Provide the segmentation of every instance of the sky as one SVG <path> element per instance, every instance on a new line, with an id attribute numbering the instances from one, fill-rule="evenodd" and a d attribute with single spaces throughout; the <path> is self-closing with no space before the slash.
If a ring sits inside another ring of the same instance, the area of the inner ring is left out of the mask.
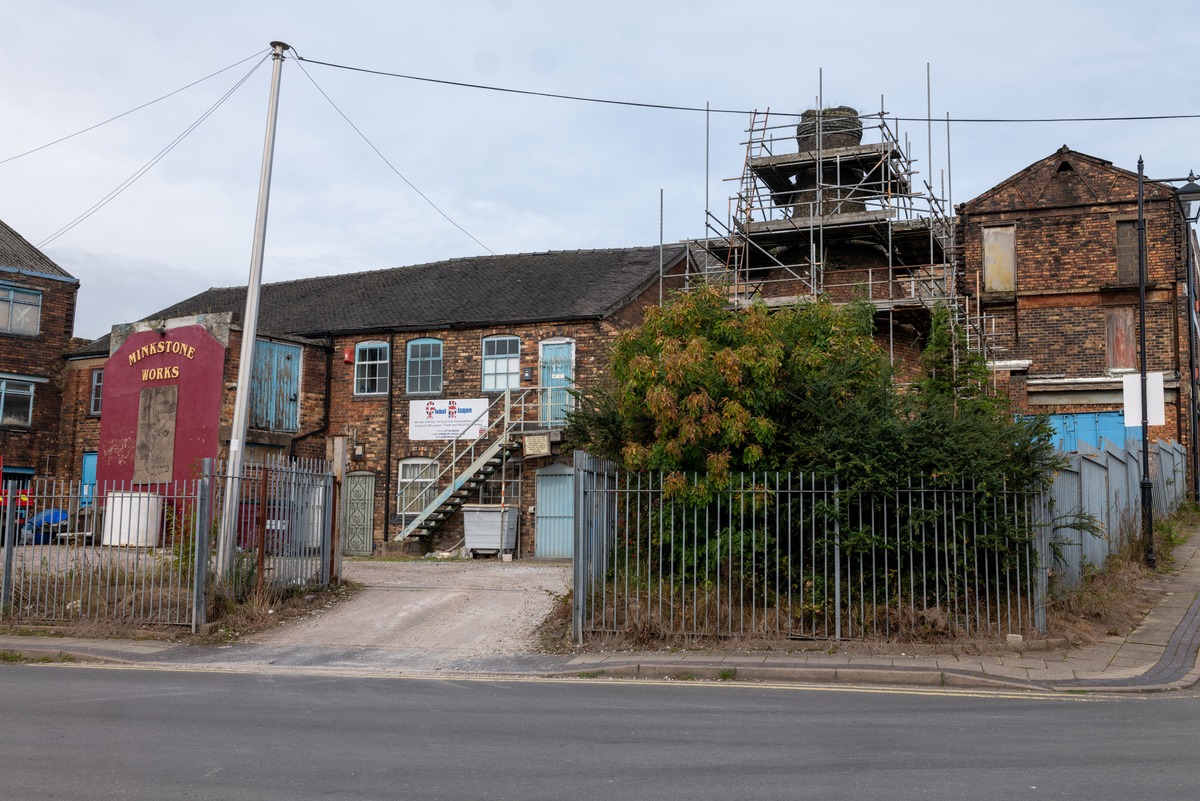
<path id="1" fill-rule="evenodd" d="M 791 0 L 655 0 L 576 3 L 565 0 L 460 0 L 456 2 L 215 0 L 198 3 L 127 0 L 0 0 L 0 217 L 80 281 L 75 335 L 93 338 L 213 286 L 245 285 L 249 274 L 271 78 L 270 41 L 292 46 L 283 63 L 263 273 L 264 282 L 417 264 L 486 254 L 652 245 L 706 236 L 706 210 L 723 222 L 743 168 L 748 110 L 794 115 L 821 102 L 889 114 L 920 172 L 950 204 L 969 200 L 1064 144 L 1133 171 L 1141 155 L 1149 178 L 1181 177 L 1200 167 L 1200 118 L 1061 122 L 966 121 L 1200 115 L 1197 64 L 1182 61 L 1200 30 L 1200 4 L 1192 0 L 1011 0 L 1005 4 L 911 0 L 900 3 Z M 361 70 L 552 94 L 713 110 L 708 113 L 558 99 L 371 74 Z M 65 233 L 45 242 L 115 192 L 114 197 Z"/>

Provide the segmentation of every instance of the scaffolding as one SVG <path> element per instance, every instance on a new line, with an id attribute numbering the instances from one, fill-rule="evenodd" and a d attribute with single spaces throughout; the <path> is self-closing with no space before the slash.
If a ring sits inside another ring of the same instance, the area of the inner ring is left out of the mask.
<path id="1" fill-rule="evenodd" d="M 925 180 L 918 186 L 908 143 L 901 141 L 886 113 L 866 114 L 845 106 L 812 110 L 776 123 L 768 111 L 752 113 L 747 131 L 744 167 L 724 221 L 707 211 L 706 238 L 691 243 L 683 287 L 701 282 L 723 286 L 734 309 L 761 302 L 771 307 L 795 305 L 823 297 L 840 304 L 864 297 L 876 307 L 879 324 L 894 364 L 901 358 L 897 353 L 927 328 L 930 312 L 939 302 L 947 307 L 953 324 L 962 327 L 969 348 L 991 359 L 986 333 L 994 323 L 979 314 L 963 281 L 954 221 L 947 202 Z"/>

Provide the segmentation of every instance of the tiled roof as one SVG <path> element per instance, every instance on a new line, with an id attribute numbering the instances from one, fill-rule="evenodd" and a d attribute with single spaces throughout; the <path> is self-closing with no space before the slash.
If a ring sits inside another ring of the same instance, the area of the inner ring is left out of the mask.
<path id="1" fill-rule="evenodd" d="M 72 276 L 56 264 L 4 222 L 0 220 L 0 275 L 6 270 L 12 270 L 75 280 Z"/>
<path id="2" fill-rule="evenodd" d="M 264 334 L 316 336 L 331 332 L 449 328 L 543 321 L 562 321 L 603 318 L 620 309 L 659 278 L 659 247 L 641 247 L 473 257 L 405 267 L 263 284 L 260 299 L 259 332 Z M 213 288 L 146 316 L 146 319 L 161 319 L 207 313 L 234 312 L 237 320 L 244 310 L 246 287 Z M 663 248 L 663 267 L 671 268 L 685 256 L 684 245 L 671 245 Z M 107 336 L 76 354 L 97 352 Z"/>

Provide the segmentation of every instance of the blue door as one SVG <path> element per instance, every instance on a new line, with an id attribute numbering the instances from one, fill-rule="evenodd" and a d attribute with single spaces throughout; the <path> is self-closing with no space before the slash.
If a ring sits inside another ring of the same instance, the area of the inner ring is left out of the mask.
<path id="1" fill-rule="evenodd" d="M 249 403 L 249 427 L 260 430 L 286 432 L 298 431 L 298 420 L 301 348 L 297 345 L 257 340 L 254 349 L 254 362 Z"/>
<path id="2" fill-rule="evenodd" d="M 573 383 L 574 343 L 570 341 L 551 341 L 541 343 L 540 385 L 542 394 L 541 401 L 541 420 L 544 425 L 561 425 L 565 420 L 571 400 L 567 390 Z"/>
<path id="3" fill-rule="evenodd" d="M 87 506 L 92 504 L 96 482 L 97 452 L 84 452 L 82 462 L 80 496 L 80 506 Z"/>
<path id="4" fill-rule="evenodd" d="M 536 503 L 535 556 L 539 558 L 571 558 L 573 554 L 574 534 L 574 480 L 573 469 L 565 465 L 555 464 L 538 470 L 536 476 Z"/>

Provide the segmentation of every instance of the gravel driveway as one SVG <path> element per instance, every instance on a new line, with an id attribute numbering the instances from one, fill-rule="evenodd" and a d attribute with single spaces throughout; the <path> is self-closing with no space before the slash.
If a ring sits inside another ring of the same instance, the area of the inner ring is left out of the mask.
<path id="1" fill-rule="evenodd" d="M 555 598 L 568 591 L 572 566 L 567 562 L 502 561 L 415 561 L 347 560 L 343 567 L 344 578 L 366 585 L 354 598 L 306 620 L 251 636 L 245 641 L 262 645 L 291 646 L 316 646 L 435 652 L 461 661 L 496 655 L 531 653 L 537 646 L 536 628 L 552 608 Z"/>

